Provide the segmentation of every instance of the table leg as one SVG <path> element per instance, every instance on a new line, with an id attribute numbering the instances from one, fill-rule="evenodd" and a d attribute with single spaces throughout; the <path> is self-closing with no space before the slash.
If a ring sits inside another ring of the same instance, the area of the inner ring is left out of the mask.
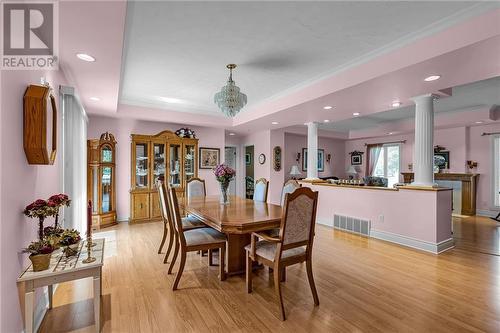
<path id="1" fill-rule="evenodd" d="M 94 276 L 93 280 L 93 284 L 94 306 L 94 310 L 95 326 L 96 332 L 100 333 L 100 306 L 101 298 L 100 300 L 101 290 L 101 277 L 100 275 L 98 276 Z"/>
<path id="2" fill-rule="evenodd" d="M 25 332 L 28 333 L 33 333 L 34 327 L 34 304 L 35 292 L 33 287 L 31 283 L 26 283 L 25 286 Z"/>
<path id="3" fill-rule="evenodd" d="M 244 274 L 246 269 L 246 255 L 244 247 L 250 243 L 250 234 L 227 234 L 227 248 L 226 252 L 227 262 L 227 271 L 228 275 Z"/>
<path id="4" fill-rule="evenodd" d="M 49 309 L 52 309 L 53 307 L 53 285 L 49 285 L 47 286 L 48 296 L 48 305 Z"/>

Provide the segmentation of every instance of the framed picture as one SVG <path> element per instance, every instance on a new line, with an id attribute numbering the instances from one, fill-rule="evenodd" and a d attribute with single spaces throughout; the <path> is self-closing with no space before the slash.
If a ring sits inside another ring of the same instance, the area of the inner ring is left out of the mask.
<path id="1" fill-rule="evenodd" d="M 362 158 L 363 152 L 357 151 L 356 150 L 354 151 L 349 153 L 351 156 L 351 165 L 362 165 Z"/>
<path id="2" fill-rule="evenodd" d="M 250 153 L 246 153 L 245 156 L 245 160 L 246 166 L 250 166 L 252 163 L 252 155 Z"/>
<path id="3" fill-rule="evenodd" d="M 442 151 L 436 152 L 435 150 L 434 155 L 434 165 L 438 166 L 440 170 L 441 169 L 449 169 L 450 167 L 449 154 L 451 152 L 447 151 Z"/>
<path id="4" fill-rule="evenodd" d="M 324 159 L 325 155 L 324 153 L 324 149 L 318 149 L 318 161 L 317 159 L 318 166 L 318 170 L 319 172 L 323 172 L 324 170 Z M 307 148 L 302 148 L 302 169 L 303 171 L 307 171 Z"/>
<path id="5" fill-rule="evenodd" d="M 218 148 L 212 148 L 200 147 L 199 150 L 200 156 L 199 161 L 199 168 L 202 169 L 212 169 L 217 166 L 220 162 L 220 149 Z"/>

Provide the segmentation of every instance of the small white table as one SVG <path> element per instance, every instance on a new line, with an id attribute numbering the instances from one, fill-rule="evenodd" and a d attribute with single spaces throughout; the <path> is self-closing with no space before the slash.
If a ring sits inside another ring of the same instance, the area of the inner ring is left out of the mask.
<path id="1" fill-rule="evenodd" d="M 91 263 L 86 264 L 82 262 L 87 258 L 87 241 L 82 241 L 76 255 L 68 258 L 63 254 L 62 249 L 57 251 L 52 254 L 50 265 L 48 269 L 40 272 L 34 272 L 31 265 L 21 274 L 17 281 L 24 284 L 25 288 L 25 333 L 32 333 L 34 329 L 34 312 L 35 288 L 47 286 L 48 292 L 49 309 L 52 309 L 53 285 L 55 284 L 89 277 L 93 277 L 94 312 L 96 333 L 100 331 L 100 298 L 102 291 L 102 273 L 104 246 L 105 239 L 93 239 L 95 246 L 91 247 L 91 254 L 96 260 Z"/>

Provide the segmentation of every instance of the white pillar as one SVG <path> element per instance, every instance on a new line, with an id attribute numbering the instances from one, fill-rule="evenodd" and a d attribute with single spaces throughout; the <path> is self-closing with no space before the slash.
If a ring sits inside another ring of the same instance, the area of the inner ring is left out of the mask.
<path id="1" fill-rule="evenodd" d="M 307 150 L 307 178 L 305 179 L 311 180 L 318 179 L 318 167 L 317 169 L 318 163 L 318 123 L 314 122 L 307 123 L 308 128 L 307 145 L 308 149 Z"/>
<path id="2" fill-rule="evenodd" d="M 415 136 L 414 159 L 413 167 L 414 171 L 414 180 L 412 184 L 416 186 L 435 186 L 434 179 L 433 164 L 434 152 L 433 147 L 434 125 L 434 113 L 433 104 L 434 96 L 431 94 L 424 95 L 412 98 L 416 106 L 415 113 Z"/>

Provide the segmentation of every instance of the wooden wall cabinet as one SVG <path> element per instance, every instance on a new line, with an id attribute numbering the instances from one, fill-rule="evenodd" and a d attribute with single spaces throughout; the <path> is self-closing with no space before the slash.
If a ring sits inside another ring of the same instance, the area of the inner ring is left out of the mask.
<path id="1" fill-rule="evenodd" d="M 88 166 L 87 173 L 87 186 L 88 200 L 92 201 L 92 221 L 93 227 L 98 229 L 107 226 L 116 224 L 117 217 L 116 212 L 116 191 L 115 174 L 116 166 L 115 161 L 116 155 L 115 151 L 116 143 L 114 136 L 107 132 L 101 135 L 99 139 L 91 139 L 87 141 Z"/>
<path id="2" fill-rule="evenodd" d="M 34 85 L 29 85 L 25 93 L 23 99 L 23 147 L 29 164 L 35 164 L 52 165 L 56 157 L 57 135 L 57 113 L 56 102 L 50 86 Z"/>
<path id="3" fill-rule="evenodd" d="M 164 131 L 154 135 L 131 134 L 131 182 L 130 199 L 131 205 L 130 222 L 142 222 L 159 220 L 161 216 L 157 190 L 155 185 L 157 180 L 160 176 L 176 189 L 178 196 L 183 196 L 187 180 L 198 175 L 198 140 L 190 138 L 181 138 L 170 131 Z"/>

